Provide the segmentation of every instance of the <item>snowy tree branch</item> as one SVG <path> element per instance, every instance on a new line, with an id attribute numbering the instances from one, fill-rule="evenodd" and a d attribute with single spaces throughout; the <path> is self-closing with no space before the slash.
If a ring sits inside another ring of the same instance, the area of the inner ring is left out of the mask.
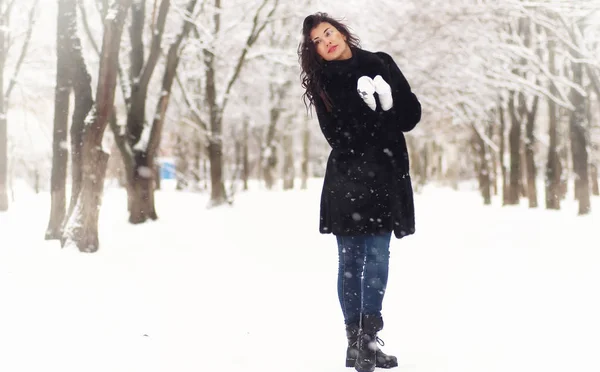
<path id="1" fill-rule="evenodd" d="M 15 69 L 6 92 L 5 96 L 8 100 L 15 85 L 21 68 L 27 54 L 35 21 L 35 14 L 37 6 L 39 0 L 35 0 L 30 10 L 29 15 L 29 21 L 27 30 L 24 42 L 18 60 L 16 64 Z"/>
<path id="2" fill-rule="evenodd" d="M 100 54 L 100 50 L 91 30 L 88 19 L 87 12 L 84 5 L 83 0 L 78 0 L 78 5 L 81 16 L 84 32 L 85 32 L 92 47 L 98 56 Z"/>
<path id="3" fill-rule="evenodd" d="M 275 0 L 272 8 L 265 19 L 261 24 L 259 20 L 260 14 L 264 7 L 268 4 L 269 0 L 264 0 L 260 7 L 258 8 L 253 20 L 253 27 L 247 39 L 246 43 L 238 60 L 232 76 L 229 81 L 225 90 L 220 112 L 223 113 L 227 104 L 231 90 L 235 83 L 239 75 L 246 60 L 246 56 L 249 50 L 258 39 L 258 38 L 270 20 L 278 5 L 279 0 Z"/>
<path id="4" fill-rule="evenodd" d="M 147 89 L 149 82 L 157 63 L 161 53 L 161 43 L 163 35 L 167 16 L 170 5 L 170 0 L 162 0 L 160 6 L 156 23 L 156 29 L 153 28 L 153 32 L 150 52 L 142 73 L 140 79 L 140 85 L 143 89 Z"/>
<path id="5" fill-rule="evenodd" d="M 195 105 L 193 105 L 188 93 L 187 89 L 182 82 L 178 74 L 176 74 L 176 81 L 181 90 L 184 100 L 191 113 L 196 124 L 200 126 L 205 133 L 209 133 L 208 126 L 207 122 L 201 118 L 201 114 L 198 109 Z"/>
<path id="6" fill-rule="evenodd" d="M 192 23 L 190 17 L 193 13 L 197 0 L 190 0 L 187 5 L 182 28 L 180 32 L 169 48 L 167 55 L 166 64 L 163 79 L 161 95 L 157 104 L 156 112 L 151 129 L 150 136 L 147 147 L 146 152 L 150 157 L 154 156 L 159 147 L 162 130 L 171 92 L 173 81 L 175 77 L 180 58 L 180 47 L 183 41 L 187 36 L 192 27 Z"/>

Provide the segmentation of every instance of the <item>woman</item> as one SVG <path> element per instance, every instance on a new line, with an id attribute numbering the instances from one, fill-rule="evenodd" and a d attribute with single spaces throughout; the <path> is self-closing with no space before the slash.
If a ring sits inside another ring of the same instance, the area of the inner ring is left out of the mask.
<path id="1" fill-rule="evenodd" d="M 377 346 L 377 334 L 383 327 L 381 310 L 388 277 L 389 245 L 392 233 L 399 239 L 415 232 L 413 196 L 409 170 L 408 153 L 403 133 L 412 130 L 421 119 L 421 105 L 397 65 L 389 55 L 382 52 L 372 53 L 360 48 L 358 40 L 345 25 L 323 13 L 316 13 L 305 18 L 303 25 L 303 38 L 298 51 L 302 72 L 302 85 L 305 89 L 304 100 L 308 108 L 314 105 L 321 129 L 332 149 L 328 160 L 321 198 L 320 233 L 333 233 L 337 239 L 339 255 L 338 282 L 338 294 L 345 321 L 348 343 L 346 366 L 355 367 L 358 372 L 372 372 L 376 367 L 391 368 L 398 365 L 396 357 L 384 354 Z"/>

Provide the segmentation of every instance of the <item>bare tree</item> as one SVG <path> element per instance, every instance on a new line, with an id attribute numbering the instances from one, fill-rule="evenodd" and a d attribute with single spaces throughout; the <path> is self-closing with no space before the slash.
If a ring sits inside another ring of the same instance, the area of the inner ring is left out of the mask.
<path id="1" fill-rule="evenodd" d="M 73 43 L 77 36 L 76 0 L 59 0 L 57 16 L 57 40 L 56 44 L 57 66 L 54 106 L 53 141 L 53 149 L 51 183 L 51 209 L 49 221 L 45 236 L 46 240 L 58 239 L 62 238 L 62 226 L 65 220 L 66 212 L 66 185 L 69 150 L 67 143 L 68 133 L 68 120 L 70 101 L 70 96 L 73 84 L 74 61 L 72 57 L 74 47 Z"/>
<path id="2" fill-rule="evenodd" d="M 502 194 L 502 205 L 507 205 L 509 198 L 508 172 L 505 160 L 506 144 L 506 118 L 505 111 L 506 111 L 501 102 L 501 98 L 499 98 L 500 103 L 498 105 L 498 118 L 500 123 L 499 130 L 500 142 L 499 149 L 499 153 L 501 172 Z"/>
<path id="3" fill-rule="evenodd" d="M 269 123 L 267 127 L 265 139 L 263 143 L 261 168 L 267 189 L 272 189 L 275 182 L 275 169 L 278 163 L 277 155 L 278 145 L 277 141 L 278 125 L 284 109 L 284 102 L 291 87 L 291 81 L 287 81 L 286 83 L 282 84 L 271 83 L 269 90 L 270 94 L 269 97 L 272 105 L 269 111 Z"/>
<path id="4" fill-rule="evenodd" d="M 118 62 L 122 32 L 127 12 L 131 5 L 133 0 L 116 0 L 108 11 L 104 23 L 104 32 L 101 53 L 98 82 L 96 93 L 97 97 L 92 109 L 86 119 L 83 136 L 82 157 L 82 172 L 85 176 L 82 180 L 82 186 L 72 213 L 65 226 L 63 244 L 67 246 L 74 245 L 82 252 L 95 252 L 99 249 L 98 230 L 98 220 L 107 163 L 109 155 L 102 148 L 102 139 L 107 125 L 113 110 L 118 70 Z"/>
<path id="5" fill-rule="evenodd" d="M 170 0 L 161 0 L 159 7 L 155 1 L 152 16 L 152 38 L 149 52 L 146 59 L 143 40 L 146 18 L 146 1 L 134 0 L 132 8 L 132 19 L 129 31 L 131 44 L 129 78 L 129 82 L 122 78 L 121 84 L 127 110 L 127 120 L 124 130 L 118 124 L 115 116 L 111 117 L 110 126 L 116 140 L 126 170 L 128 201 L 129 221 L 135 224 L 158 218 L 154 202 L 154 190 L 158 187 L 159 176 L 155 170 L 155 158 L 160 145 L 165 114 L 167 109 L 171 90 L 179 60 L 182 42 L 189 33 L 192 24 L 191 17 L 197 1 L 189 1 L 186 7 L 182 29 L 169 48 L 156 115 L 150 124 L 146 124 L 146 106 L 150 82 L 162 52 L 161 44 L 170 7 Z M 119 66 L 123 78 L 124 73 Z"/>
<path id="6" fill-rule="evenodd" d="M 278 0 L 263 0 L 254 15 L 250 32 L 237 59 L 231 75 L 219 92 L 217 80 L 217 57 L 212 49 L 207 48 L 203 49 L 205 73 L 205 104 L 208 110 L 208 121 L 203 120 L 201 114 L 193 107 L 190 98 L 186 99 L 195 114 L 193 116 L 197 124 L 208 133 L 208 156 L 210 163 L 211 195 L 210 206 L 218 206 L 229 202 L 225 188 L 223 170 L 223 119 L 233 88 L 237 82 L 245 64 L 250 50 L 257 41 L 276 10 L 279 2 Z M 221 0 L 214 0 L 214 14 L 212 18 L 212 35 L 216 36 L 222 33 L 221 22 Z M 266 17 L 261 19 L 263 11 L 271 1 L 273 4 Z M 200 39 L 201 32 L 196 27 L 195 32 L 196 37 Z"/>
<path id="7" fill-rule="evenodd" d="M 479 187 L 483 197 L 485 205 L 490 205 L 492 200 L 491 199 L 492 193 L 491 195 L 490 158 L 488 155 L 488 146 L 485 141 L 482 130 L 478 129 L 476 125 L 473 125 L 472 147 L 474 151 L 475 159 L 474 163 L 479 183 Z"/>
<path id="8" fill-rule="evenodd" d="M 30 8 L 27 29 L 20 53 L 16 63 L 14 71 L 9 82 L 8 88 L 4 92 L 4 76 L 6 67 L 6 63 L 10 44 L 8 36 L 9 27 L 9 20 L 12 9 L 17 0 L 5 1 L 7 0 L 0 0 L 0 105 L 0 212 L 8 210 L 9 206 L 7 189 L 8 191 L 8 131 L 7 127 L 8 123 L 7 116 L 10 96 L 17 81 L 22 65 L 26 58 L 35 21 L 35 14 L 39 0 L 35 0 Z"/>
<path id="9" fill-rule="evenodd" d="M 557 106 L 553 100 L 548 99 L 549 137 L 549 141 L 546 171 L 546 208 L 556 210 L 560 209 L 561 192 L 560 191 L 561 175 L 560 158 L 558 152 L 558 110 Z M 557 74 L 555 53 L 556 43 L 552 38 L 548 43 L 548 60 L 550 73 Z M 557 94 L 554 84 L 549 81 L 549 89 L 552 94 Z"/>
<path id="10" fill-rule="evenodd" d="M 573 88 L 571 92 L 571 99 L 576 109 L 571 112 L 569 122 L 573 168 L 576 176 L 575 181 L 575 195 L 579 202 L 579 215 L 590 213 L 591 207 L 589 184 L 589 177 L 588 158 L 586 132 L 585 98 L 578 90 Z M 579 62 L 575 60 L 572 64 L 573 80 L 577 85 L 582 85 L 583 79 L 583 65 Z"/>
<path id="11" fill-rule="evenodd" d="M 509 94 L 508 108 L 511 125 L 509 135 L 509 142 L 510 164 L 508 195 L 508 197 L 505 204 L 512 205 L 518 204 L 520 199 L 521 177 L 521 160 L 520 151 L 522 126 L 519 113 L 517 111 L 517 105 L 515 105 L 516 95 L 522 102 L 525 99 L 522 93 L 517 93 L 513 91 Z M 524 107 L 521 103 L 518 107 Z"/>

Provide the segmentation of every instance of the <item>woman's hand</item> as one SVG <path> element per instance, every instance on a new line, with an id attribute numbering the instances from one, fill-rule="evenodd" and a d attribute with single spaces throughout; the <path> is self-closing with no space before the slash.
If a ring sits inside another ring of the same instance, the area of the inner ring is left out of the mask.
<path id="1" fill-rule="evenodd" d="M 390 110 L 393 106 L 393 101 L 391 88 L 389 84 L 378 74 L 373 80 L 374 87 L 379 97 L 379 100 L 381 104 L 382 110 L 386 111 Z"/>
<path id="2" fill-rule="evenodd" d="M 379 74 L 373 79 L 367 76 L 363 76 L 358 80 L 357 87 L 358 93 L 368 106 L 374 111 L 376 111 L 376 101 L 373 93 L 378 93 L 380 103 L 383 110 L 386 111 L 390 110 L 393 106 L 393 101 L 391 87 Z"/>
<path id="3" fill-rule="evenodd" d="M 374 80 L 367 76 L 363 76 L 358 79 L 357 86 L 357 91 L 366 104 L 374 111 L 376 110 L 376 101 L 374 97 L 375 89 Z"/>

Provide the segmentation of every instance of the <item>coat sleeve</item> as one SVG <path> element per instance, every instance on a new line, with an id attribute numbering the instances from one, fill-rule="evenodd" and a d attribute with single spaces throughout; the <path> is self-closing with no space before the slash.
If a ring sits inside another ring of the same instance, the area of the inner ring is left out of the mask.
<path id="1" fill-rule="evenodd" d="M 417 97 L 412 91 L 408 82 L 391 56 L 383 52 L 377 53 L 389 69 L 391 77 L 391 83 L 392 95 L 394 103 L 392 108 L 389 112 L 394 116 L 396 121 L 399 125 L 399 129 L 404 132 L 412 130 L 419 122 L 421 118 L 421 105 Z"/>

